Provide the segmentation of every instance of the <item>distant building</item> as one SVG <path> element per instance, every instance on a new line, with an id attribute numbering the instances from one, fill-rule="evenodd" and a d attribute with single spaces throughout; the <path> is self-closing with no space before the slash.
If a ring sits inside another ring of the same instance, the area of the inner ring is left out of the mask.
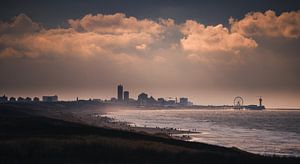
<path id="1" fill-rule="evenodd" d="M 158 98 L 157 101 L 159 105 L 164 105 L 165 103 L 166 102 L 164 98 Z"/>
<path id="2" fill-rule="evenodd" d="M 110 100 L 110 102 L 116 102 L 118 100 L 114 97 L 113 96 Z"/>
<path id="3" fill-rule="evenodd" d="M 176 104 L 176 100 L 169 100 L 166 102 L 170 105 L 172 105 Z"/>
<path id="4" fill-rule="evenodd" d="M 165 100 L 164 98 L 163 98 L 158 98 L 157 101 L 161 103 L 166 101 Z"/>
<path id="5" fill-rule="evenodd" d="M 148 95 L 146 93 L 142 93 L 138 95 L 138 100 L 136 100 L 140 103 L 138 104 L 145 105 L 146 105 L 148 97 Z"/>
<path id="6" fill-rule="evenodd" d="M 2 95 L 4 96 L 0 97 L 0 103 L 5 102 L 9 101 L 8 100 L 8 97 L 6 95 Z"/>
<path id="7" fill-rule="evenodd" d="M 118 85 L 117 88 L 117 95 L 118 101 L 122 101 L 123 99 L 123 86 L 122 85 Z"/>
<path id="8" fill-rule="evenodd" d="M 188 106 L 193 106 L 194 105 L 193 102 L 189 101 L 187 105 Z"/>
<path id="9" fill-rule="evenodd" d="M 187 106 L 189 102 L 188 103 L 188 98 L 181 97 L 183 98 L 180 98 L 179 104 L 182 106 Z"/>
<path id="10" fill-rule="evenodd" d="M 37 97 L 34 97 L 33 101 L 35 102 L 39 102 L 41 100 Z"/>
<path id="11" fill-rule="evenodd" d="M 43 102 L 57 102 L 58 100 L 58 96 L 56 95 L 52 96 L 43 96 L 42 98 Z"/>
<path id="12" fill-rule="evenodd" d="M 133 104 L 136 103 L 136 100 L 132 98 L 129 98 L 129 103 Z"/>
<path id="13" fill-rule="evenodd" d="M 91 101 L 96 102 L 102 102 L 102 100 L 100 99 L 94 99 Z"/>
<path id="14" fill-rule="evenodd" d="M 143 101 L 148 99 L 148 95 L 146 93 L 142 93 L 138 95 L 138 101 Z"/>
<path id="15" fill-rule="evenodd" d="M 127 101 L 128 103 L 129 99 L 129 91 L 124 91 L 124 101 Z"/>
<path id="16" fill-rule="evenodd" d="M 157 104 L 157 102 L 155 98 L 151 96 L 150 97 L 147 101 L 148 104 L 153 105 Z"/>
<path id="17" fill-rule="evenodd" d="M 9 101 L 11 102 L 15 102 L 16 100 L 16 98 L 14 97 L 10 97 Z"/>
<path id="18" fill-rule="evenodd" d="M 31 102 L 33 100 L 29 97 L 26 97 L 25 101 L 27 102 Z"/>
<path id="19" fill-rule="evenodd" d="M 17 101 L 20 102 L 25 102 L 25 99 L 22 97 L 18 97 Z"/>

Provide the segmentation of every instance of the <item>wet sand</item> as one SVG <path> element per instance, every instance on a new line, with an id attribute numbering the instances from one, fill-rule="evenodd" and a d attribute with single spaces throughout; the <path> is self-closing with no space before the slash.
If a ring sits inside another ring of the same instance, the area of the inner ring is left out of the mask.
<path id="1" fill-rule="evenodd" d="M 77 123 L 84 124 L 91 126 L 105 128 L 120 130 L 135 132 L 149 134 L 163 137 L 167 138 L 171 138 L 183 140 L 188 140 L 192 138 L 188 134 L 195 133 L 200 133 L 198 132 L 188 131 L 176 129 L 171 127 L 166 128 L 152 127 L 139 127 L 131 124 L 131 123 L 119 121 L 105 116 L 106 112 L 108 112 L 111 110 L 109 108 L 99 107 L 101 108 L 84 109 L 78 108 L 80 109 L 66 109 L 60 108 L 62 109 L 54 108 L 29 108 L 23 111 L 27 112 L 26 113 L 49 118 L 57 119 L 65 121 Z M 112 109 L 115 110 L 117 109 Z"/>
<path id="2" fill-rule="evenodd" d="M 268 156 L 263 156 L 246 152 L 235 148 L 227 148 L 203 143 L 193 142 L 187 142 L 173 138 L 167 134 L 185 133 L 175 129 L 165 129 L 142 127 L 134 127 L 128 126 L 128 123 L 118 122 L 110 118 L 105 117 L 101 117 L 101 112 L 94 109 L 90 111 L 79 109 L 70 108 L 70 106 L 61 107 L 60 104 L 43 104 L 39 105 L 17 104 L 2 105 L 0 107 L 0 136 L 1 140 L 0 145 L 0 163 L 246 163 L 299 163 L 299 158 Z"/>

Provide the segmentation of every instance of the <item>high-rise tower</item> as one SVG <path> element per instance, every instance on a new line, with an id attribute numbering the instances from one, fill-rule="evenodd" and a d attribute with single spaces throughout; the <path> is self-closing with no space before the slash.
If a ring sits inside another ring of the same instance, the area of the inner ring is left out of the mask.
<path id="1" fill-rule="evenodd" d="M 117 93 L 118 101 L 122 101 L 123 99 L 123 86 L 122 85 L 118 85 L 117 88 Z"/>
<path id="2" fill-rule="evenodd" d="M 124 101 L 129 101 L 129 91 L 124 91 Z"/>

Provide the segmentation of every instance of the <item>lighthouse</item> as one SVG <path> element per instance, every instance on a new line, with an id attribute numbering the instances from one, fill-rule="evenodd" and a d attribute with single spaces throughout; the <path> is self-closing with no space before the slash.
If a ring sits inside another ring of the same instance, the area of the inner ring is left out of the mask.
<path id="1" fill-rule="evenodd" d="M 262 98 L 260 96 L 259 101 L 259 107 L 262 107 Z"/>

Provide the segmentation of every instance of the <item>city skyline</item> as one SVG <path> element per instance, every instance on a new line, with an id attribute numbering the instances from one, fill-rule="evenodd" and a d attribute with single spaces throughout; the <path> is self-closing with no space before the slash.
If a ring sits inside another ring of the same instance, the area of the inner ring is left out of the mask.
<path id="1" fill-rule="evenodd" d="M 258 98 L 259 104 L 244 104 L 244 99 L 240 96 L 236 96 L 233 101 L 233 104 L 194 104 L 191 100 L 190 102 L 188 97 L 177 96 L 161 97 L 157 97 L 153 95 L 149 95 L 144 92 L 139 93 L 137 97 L 130 97 L 130 92 L 128 89 L 124 90 L 124 86 L 122 84 L 118 84 L 116 88 L 116 97 L 111 97 L 110 99 L 94 98 L 83 99 L 78 97 L 74 100 L 59 99 L 57 95 L 45 96 L 43 94 L 41 102 L 40 98 L 36 96 L 32 98 L 28 96 L 26 98 L 21 96 L 17 97 L 12 97 L 14 96 L 9 97 L 6 95 L 0 96 L 0 103 L 13 103 L 11 104 L 18 103 L 16 104 L 23 103 L 37 104 L 40 102 L 53 103 L 57 103 L 61 102 L 68 103 L 80 102 L 105 104 L 110 105 L 121 105 L 137 107 L 141 107 L 145 106 L 152 107 L 158 107 L 167 108 L 165 107 L 180 108 L 188 107 L 191 108 L 211 108 L 215 109 L 219 108 L 223 109 L 227 108 L 232 109 L 230 108 L 237 109 L 246 109 L 259 110 L 266 109 L 262 102 L 263 100 L 261 96 Z"/>
<path id="2" fill-rule="evenodd" d="M 120 83 L 124 84 L 130 92 L 130 97 L 137 97 L 139 93 L 145 92 L 158 97 L 180 96 L 187 97 L 196 104 L 215 105 L 232 104 L 232 99 L 237 96 L 241 96 L 246 99 L 249 104 L 256 104 L 258 98 L 262 96 L 267 107 L 300 107 L 300 65 L 299 47 L 300 27 L 300 4 L 296 1 L 281 2 L 257 1 L 248 2 L 236 1 L 229 3 L 210 1 L 188 1 L 184 3 L 179 1 L 163 1 L 141 2 L 132 0 L 126 1 L 93 1 L 89 2 L 77 1 L 48 1 L 44 2 L 34 1 L 21 2 L 13 1 L 1 1 L 0 32 L 0 95 L 31 97 L 46 95 L 57 95 L 66 100 L 73 100 L 77 97 L 110 99 L 115 96 L 115 86 Z M 57 12 L 51 12 L 55 8 Z"/>
<path id="3" fill-rule="evenodd" d="M 0 164 L 11 163 L 135 163 L 143 164 L 154 163 L 172 164 L 183 163 L 280 163 L 287 164 L 300 163 L 300 10 L 300 0 L 225 0 L 58 0 L 0 0 L 0 115 L 1 147 Z"/>

